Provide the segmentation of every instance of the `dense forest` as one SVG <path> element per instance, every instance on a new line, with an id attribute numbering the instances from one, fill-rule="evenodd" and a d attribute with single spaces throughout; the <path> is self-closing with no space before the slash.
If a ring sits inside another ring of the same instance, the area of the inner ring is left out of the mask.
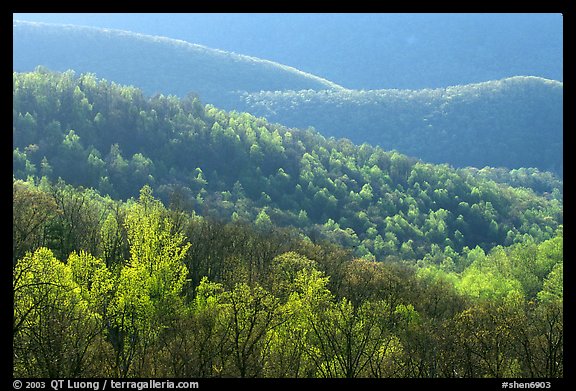
<path id="1" fill-rule="evenodd" d="M 141 90 L 96 78 L 93 74 L 57 73 L 39 67 L 34 73 L 13 73 L 13 202 L 14 376 L 51 378 L 85 376 L 134 377 L 563 377 L 563 181 L 553 174 L 536 169 L 462 168 L 433 164 L 367 144 L 357 145 L 346 139 L 327 138 L 314 131 L 289 128 L 246 113 L 228 112 L 201 103 L 198 97 L 146 96 Z"/>
<path id="2" fill-rule="evenodd" d="M 537 243 L 531 239 L 506 247 L 499 246 L 486 253 L 478 247 L 461 255 L 467 266 L 460 272 L 449 271 L 445 261 L 438 266 L 431 258 L 415 263 L 399 261 L 375 262 L 353 257 L 350 251 L 326 242 L 314 243 L 296 231 L 271 227 L 266 229 L 238 222 L 222 223 L 173 206 L 166 209 L 146 185 L 136 200 L 119 201 L 64 184 L 33 183 L 16 180 L 13 185 L 14 251 L 25 254 L 15 261 L 13 277 L 14 301 L 13 341 L 15 377 L 279 377 L 475 377 L 563 377 L 563 239 L 560 227 L 550 239 Z"/>
<path id="3" fill-rule="evenodd" d="M 194 96 L 183 99 L 160 95 L 147 99 L 140 90 L 97 79 L 91 74 L 76 76 L 71 71 L 61 74 L 40 70 L 34 73 L 14 74 L 13 157 L 15 178 L 46 177 L 53 181 L 60 178 L 73 185 L 94 188 L 115 198 L 125 199 L 136 196 L 143 185 L 150 184 L 166 204 L 176 195 L 187 208 L 227 220 L 237 220 L 302 228 L 310 236 L 330 237 L 340 244 L 356 248 L 357 255 L 367 257 L 399 256 L 417 259 L 431 252 L 461 251 L 465 246 L 472 248 L 478 245 L 487 250 L 499 244 L 510 245 L 528 235 L 540 240 L 549 239 L 562 221 L 562 182 L 551 174 L 532 170 L 514 187 L 508 185 L 517 175 L 497 181 L 488 180 L 487 170 L 454 169 L 446 165 L 434 165 L 365 144 L 357 146 L 345 139 L 327 139 L 314 131 L 290 129 L 244 113 L 227 113 L 209 105 L 205 106 Z"/>
<path id="4" fill-rule="evenodd" d="M 174 95 L 184 99 L 191 91 L 200 96 L 202 101 L 223 109 L 249 113 L 288 126 L 300 128 L 312 127 L 324 136 L 348 139 L 357 144 L 365 143 L 419 158 L 430 163 L 446 163 L 458 167 L 504 166 L 510 169 L 535 168 L 562 176 L 563 106 L 563 82 L 535 77 L 520 76 L 478 83 L 431 89 L 407 90 L 350 90 L 324 79 L 278 63 L 209 48 L 178 40 L 116 30 L 13 21 L 13 71 L 31 72 L 39 63 L 56 71 L 88 72 L 118 83 L 137 86 L 147 95 Z M 448 69 L 448 61 L 436 65 Z M 405 74 L 413 74 L 404 66 Z M 435 81 L 443 78 L 436 74 Z"/>
<path id="5" fill-rule="evenodd" d="M 382 90 L 360 91 L 343 90 L 321 91 L 265 91 L 254 93 L 244 93 L 243 100 L 237 107 L 258 116 L 264 116 L 270 121 L 301 128 L 312 126 L 323 135 L 348 138 L 356 143 L 367 143 L 381 146 L 387 150 L 395 149 L 405 154 L 436 163 L 447 163 L 460 167 L 504 166 L 510 168 L 533 167 L 562 175 L 563 157 L 563 83 L 542 78 L 517 76 L 500 80 L 435 89 L 411 90 Z"/>

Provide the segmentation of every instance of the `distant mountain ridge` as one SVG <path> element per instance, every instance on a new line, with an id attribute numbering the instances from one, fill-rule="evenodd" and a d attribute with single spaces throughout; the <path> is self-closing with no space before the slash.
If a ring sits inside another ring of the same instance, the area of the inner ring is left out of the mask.
<path id="1" fill-rule="evenodd" d="M 165 13 L 83 14 L 73 13 L 13 14 L 13 20 L 21 20 L 111 28 L 181 39 L 210 47 L 272 60 L 319 76 L 351 89 L 407 89 L 442 88 L 453 85 L 462 85 L 500 79 L 517 75 L 530 75 L 563 81 L 563 17 L 561 13 L 306 13 L 264 13 L 203 13 L 183 14 Z"/>
<path id="2" fill-rule="evenodd" d="M 356 145 L 345 139 L 326 138 L 317 132 L 288 128 L 245 113 L 225 111 L 203 104 L 195 97 L 156 96 L 148 98 L 139 89 L 98 79 L 91 74 L 39 72 L 13 74 L 13 174 L 15 178 L 56 181 L 60 178 L 72 185 L 95 189 L 116 199 L 135 197 L 144 185 L 150 185 L 167 205 L 179 198 L 182 207 L 225 220 L 248 221 L 266 227 L 271 225 L 299 227 L 313 240 L 324 238 L 350 248 L 356 247 L 359 255 L 382 259 L 388 256 L 401 256 L 405 259 L 418 259 L 433 251 L 449 247 L 459 252 L 466 246 L 471 249 L 478 245 L 486 249 L 524 239 L 525 233 L 547 241 L 562 222 L 562 182 L 547 173 L 531 170 L 516 171 L 460 169 L 428 163 L 366 144 Z"/>
<path id="3" fill-rule="evenodd" d="M 227 108 L 230 95 L 240 91 L 255 92 L 263 90 L 299 90 L 304 89 L 327 90 L 340 90 L 344 88 L 335 83 L 285 65 L 266 60 L 211 48 L 179 40 L 124 31 L 71 25 L 62 25 L 20 21 L 13 21 L 13 71 L 31 71 L 40 64 L 56 71 L 74 70 L 78 72 L 92 72 L 101 77 L 121 83 L 136 85 L 148 94 L 162 93 L 184 96 L 190 93 L 198 93 L 204 102 Z"/>
<path id="4" fill-rule="evenodd" d="M 349 139 L 356 143 L 369 143 L 435 163 L 446 163 L 459 167 L 471 166 L 480 167 L 488 166 L 513 168 L 532 167 L 563 175 L 563 83 L 533 76 L 520 76 L 472 84 L 433 89 L 409 90 L 350 90 L 327 80 L 278 63 L 197 45 L 179 40 L 110 29 L 14 21 L 13 41 L 14 45 L 13 68 L 17 72 L 30 71 L 40 64 L 54 71 L 74 70 L 79 73 L 95 73 L 97 77 L 136 86 L 149 95 L 160 93 L 184 97 L 190 93 L 197 94 L 203 102 L 227 110 L 245 111 L 288 126 L 304 128 L 311 126 L 326 136 Z"/>
<path id="5" fill-rule="evenodd" d="M 528 76 L 517 76 L 500 80 L 434 89 L 410 90 L 391 89 L 362 91 L 356 90 L 334 91 L 286 91 L 245 93 L 239 106 L 241 110 L 290 126 L 303 128 L 311 126 L 326 136 L 350 138 L 355 143 L 367 143 L 381 146 L 387 150 L 395 149 L 403 153 L 436 163 L 447 163 L 457 166 L 501 166 L 510 168 L 533 167 L 562 174 L 563 156 L 563 82 Z"/>

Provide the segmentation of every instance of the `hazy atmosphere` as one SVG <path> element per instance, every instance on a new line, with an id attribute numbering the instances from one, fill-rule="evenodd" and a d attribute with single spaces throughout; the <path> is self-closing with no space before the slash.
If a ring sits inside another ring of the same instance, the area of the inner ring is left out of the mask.
<path id="1" fill-rule="evenodd" d="M 227 378 L 290 379 L 295 386 L 310 378 L 363 378 L 376 387 L 408 380 L 426 386 L 429 379 L 443 379 L 439 385 L 482 383 L 494 389 L 508 388 L 510 379 L 526 388 L 556 388 L 564 384 L 563 263 L 563 14 L 389 14 L 69 14 L 13 14 L 13 387 L 48 388 L 47 379 L 84 379 L 95 390 L 111 379 L 124 388 L 139 388 L 135 379 L 159 379 L 169 388 L 203 388 Z"/>
<path id="2" fill-rule="evenodd" d="M 562 81 L 563 15 L 557 14 L 294 14 L 70 14 L 14 14 L 14 19 L 91 26 L 124 30 L 179 39 L 213 48 L 257 57 L 281 63 L 323 77 L 350 89 L 382 89 L 393 88 L 412 89 L 444 87 L 459 84 L 466 84 L 519 75 L 529 75 Z"/>

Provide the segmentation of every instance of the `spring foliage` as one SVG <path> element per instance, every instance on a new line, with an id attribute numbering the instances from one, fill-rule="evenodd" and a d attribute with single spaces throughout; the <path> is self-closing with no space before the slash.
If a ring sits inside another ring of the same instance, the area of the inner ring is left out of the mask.
<path id="1" fill-rule="evenodd" d="M 322 137 L 316 132 L 282 127 L 243 113 L 229 113 L 201 104 L 197 98 L 145 97 L 139 90 L 96 79 L 93 75 L 55 74 L 40 69 L 32 74 L 14 74 L 13 225 L 13 375 L 19 377 L 563 377 L 563 217 L 562 180 L 537 170 L 459 169 L 417 161 L 394 151 Z"/>
<path id="2" fill-rule="evenodd" d="M 270 227 L 267 231 L 239 222 L 222 223 L 188 212 L 164 207 L 147 186 L 142 189 L 139 198 L 120 203 L 89 190 L 79 190 L 67 185 L 38 185 L 14 181 L 15 195 L 31 198 L 25 207 L 58 194 L 66 200 L 84 198 L 83 208 L 101 216 L 87 227 L 71 222 L 77 238 L 86 230 L 99 232 L 91 254 L 89 242 L 79 241 L 66 259 L 58 259 L 54 254 L 63 252 L 53 235 L 61 235 L 59 219 L 68 212 L 63 210 L 47 219 L 41 213 L 28 220 L 40 219 L 32 235 L 41 235 L 35 245 L 21 250 L 25 255 L 16 260 L 13 267 L 14 321 L 13 326 L 14 376 L 43 377 L 109 376 L 114 377 L 480 377 L 562 377 L 563 342 L 562 291 L 563 239 L 561 228 L 552 238 L 539 243 L 529 241 L 485 252 L 479 248 L 452 256 L 460 271 L 425 258 L 416 264 L 398 261 L 378 262 L 355 258 L 350 251 L 326 242 L 314 244 L 296 231 Z"/>

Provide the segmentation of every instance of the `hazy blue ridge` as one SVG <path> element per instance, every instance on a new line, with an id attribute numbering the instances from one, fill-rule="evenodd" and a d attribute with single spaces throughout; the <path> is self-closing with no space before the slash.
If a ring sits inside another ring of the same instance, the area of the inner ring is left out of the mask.
<path id="1" fill-rule="evenodd" d="M 122 83 L 136 85 L 148 94 L 162 93 L 184 96 L 191 92 L 200 95 L 204 102 L 216 104 L 226 108 L 230 95 L 236 91 L 323 89 L 342 89 L 342 87 L 329 81 L 284 65 L 261 59 L 210 48 L 178 40 L 117 30 L 75 26 L 13 21 L 13 70 L 21 72 L 31 71 L 40 64 L 56 71 L 74 70 L 78 72 L 94 72 L 100 77 Z"/>
<path id="2" fill-rule="evenodd" d="M 345 137 L 356 143 L 368 143 L 381 146 L 386 150 L 395 150 L 435 163 L 449 163 L 456 166 L 501 166 L 509 168 L 534 167 L 562 174 L 563 156 L 563 82 L 536 77 L 518 76 L 499 80 L 434 89 L 408 90 L 393 89 L 361 91 L 357 90 L 335 91 L 286 91 L 247 93 L 243 95 L 240 108 L 274 122 L 296 127 L 313 127 L 326 136 Z"/>
<path id="3" fill-rule="evenodd" d="M 245 111 L 285 125 L 303 128 L 312 127 L 327 136 L 348 138 L 356 143 L 369 143 L 435 163 L 448 163 L 457 167 L 505 167 L 510 169 L 530 167 L 563 175 L 563 82 L 531 76 L 518 76 L 478 83 L 430 89 L 416 89 L 350 90 L 324 79 L 278 63 L 214 49 L 179 40 L 108 29 L 14 21 L 14 46 L 13 67 L 15 71 L 30 71 L 40 64 L 56 71 L 71 69 L 79 73 L 90 72 L 99 77 L 141 88 L 146 95 L 172 94 L 182 97 L 190 93 L 198 95 L 202 101 L 227 110 Z"/>
<path id="4" fill-rule="evenodd" d="M 411 89 L 434 88 L 496 80 L 517 75 L 531 75 L 563 81 L 563 16 L 559 13 L 229 13 L 95 14 L 70 13 L 32 14 L 14 14 L 13 19 L 120 29 L 152 35 L 171 37 L 229 51 L 271 60 L 320 76 L 351 89 Z"/>

